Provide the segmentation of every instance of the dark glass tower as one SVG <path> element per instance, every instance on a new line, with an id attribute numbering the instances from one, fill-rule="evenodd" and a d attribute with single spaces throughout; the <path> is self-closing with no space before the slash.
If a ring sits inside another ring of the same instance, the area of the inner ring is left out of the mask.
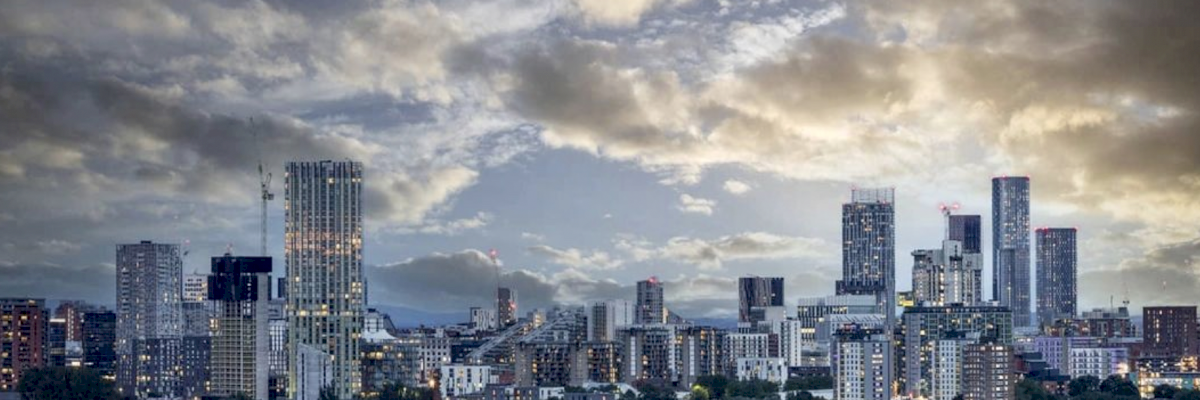
<path id="1" fill-rule="evenodd" d="M 1032 326 L 1030 298 L 1031 287 L 1030 274 L 1030 189 L 1028 177 L 999 177 L 992 180 L 993 278 L 993 297 L 1001 305 L 1011 308 L 1015 327 Z"/>
<path id="2" fill-rule="evenodd" d="M 843 266 L 843 278 L 836 283 L 836 294 L 841 295 L 873 295 L 884 311 L 888 327 L 894 326 L 895 310 L 895 246 L 894 223 L 895 219 L 894 198 L 894 189 L 889 188 L 875 189 L 856 189 L 852 190 L 852 198 L 850 203 L 843 204 L 842 212 L 843 246 L 842 250 Z"/>
<path id="3" fill-rule="evenodd" d="M 981 253 L 981 216 L 977 215 L 949 215 L 949 240 L 954 240 L 962 243 L 962 252 L 976 254 Z"/>
<path id="4" fill-rule="evenodd" d="M 1077 263 L 1076 228 L 1041 228 L 1036 231 L 1037 253 L 1036 263 L 1037 269 L 1037 310 L 1039 323 L 1046 325 L 1059 318 L 1073 318 L 1077 312 L 1077 287 L 1076 283 Z"/>
<path id="5" fill-rule="evenodd" d="M 784 277 L 740 277 L 739 282 L 739 322 L 753 322 L 751 316 L 751 308 L 760 307 L 784 306 Z"/>

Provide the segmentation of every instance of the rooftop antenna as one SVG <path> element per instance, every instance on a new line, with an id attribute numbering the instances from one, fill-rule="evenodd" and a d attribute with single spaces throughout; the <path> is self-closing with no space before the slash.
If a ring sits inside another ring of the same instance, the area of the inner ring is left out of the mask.
<path id="1" fill-rule="evenodd" d="M 274 194 L 269 191 L 269 188 L 272 177 L 271 173 L 265 171 L 262 160 L 261 149 L 259 142 L 258 130 L 252 130 L 255 140 L 256 151 L 258 154 L 258 173 L 260 182 L 261 194 L 261 215 L 260 226 L 261 256 L 266 257 L 267 255 L 267 202 L 274 199 Z M 253 129 L 254 123 L 253 118 L 250 118 L 250 124 Z"/>

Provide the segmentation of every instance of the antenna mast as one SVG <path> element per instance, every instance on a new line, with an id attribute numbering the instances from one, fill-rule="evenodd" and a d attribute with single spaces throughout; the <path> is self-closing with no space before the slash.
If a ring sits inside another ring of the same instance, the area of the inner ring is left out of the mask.
<path id="1" fill-rule="evenodd" d="M 261 216 L 260 224 L 261 256 L 266 257 L 267 255 L 267 202 L 274 199 L 274 194 L 269 191 L 269 188 L 272 177 L 271 173 L 265 171 L 262 160 L 261 147 L 259 144 L 259 137 L 256 129 L 253 133 L 255 139 L 255 143 L 258 154 L 258 173 L 260 182 L 261 196 Z M 255 125 L 252 117 L 250 121 L 252 127 Z"/>

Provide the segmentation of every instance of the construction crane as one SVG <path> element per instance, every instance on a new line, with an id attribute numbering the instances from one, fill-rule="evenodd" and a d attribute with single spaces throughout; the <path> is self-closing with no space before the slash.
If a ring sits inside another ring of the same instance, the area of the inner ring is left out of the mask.
<path id="1" fill-rule="evenodd" d="M 258 154 L 258 173 L 260 182 L 261 194 L 261 216 L 260 224 L 261 256 L 265 257 L 268 255 L 267 250 L 267 203 L 274 199 L 274 194 L 270 192 L 269 188 L 272 177 L 271 173 L 265 171 L 262 160 L 261 147 L 258 141 L 259 139 L 257 129 L 253 132 L 255 139 L 255 143 Z M 252 129 L 254 125 L 253 118 L 250 119 Z"/>

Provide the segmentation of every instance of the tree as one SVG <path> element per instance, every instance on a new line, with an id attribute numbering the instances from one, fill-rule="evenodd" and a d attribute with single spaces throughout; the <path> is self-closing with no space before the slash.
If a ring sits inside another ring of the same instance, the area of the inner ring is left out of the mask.
<path id="1" fill-rule="evenodd" d="M 117 400 L 119 396 L 111 382 L 106 381 L 101 375 L 91 369 L 54 367 L 25 370 L 17 386 L 17 390 L 25 400 L 51 400 L 70 399 L 93 400 Z"/>
<path id="2" fill-rule="evenodd" d="M 1098 390 L 1100 385 L 1100 379 L 1094 376 L 1081 376 L 1071 380 L 1068 385 L 1068 394 L 1072 397 L 1076 397 L 1088 392 L 1093 392 Z"/>
<path id="3" fill-rule="evenodd" d="M 813 400 L 817 398 L 808 391 L 798 391 L 796 392 L 792 392 L 787 395 L 786 400 Z"/>
<path id="4" fill-rule="evenodd" d="M 726 387 L 725 394 L 725 398 L 732 398 L 736 397 L 757 399 L 770 398 L 777 398 L 779 389 L 779 385 L 773 382 L 757 379 L 743 381 L 732 381 Z"/>
<path id="5" fill-rule="evenodd" d="M 709 390 L 703 386 L 698 384 L 693 386 L 691 392 L 689 395 L 689 400 L 711 400 L 711 395 Z"/>
<path id="6" fill-rule="evenodd" d="M 412 388 L 396 383 L 387 383 L 380 390 L 377 399 L 380 400 L 434 400 L 433 390 L 428 388 Z"/>
<path id="7" fill-rule="evenodd" d="M 1155 399 L 1174 399 L 1179 390 L 1173 386 L 1164 384 L 1154 387 L 1153 394 Z"/>
<path id="8" fill-rule="evenodd" d="M 1015 392 L 1015 400 L 1053 400 L 1054 398 L 1039 382 L 1031 379 L 1025 379 L 1018 383 Z"/>
<path id="9" fill-rule="evenodd" d="M 697 377 L 696 384 L 704 387 L 708 389 L 712 399 L 723 399 L 730 380 L 726 376 L 720 375 L 705 375 Z"/>
<path id="10" fill-rule="evenodd" d="M 1100 385 L 1100 391 L 1120 397 L 1139 397 L 1140 393 L 1136 385 L 1130 380 L 1118 375 L 1111 375 L 1103 380 Z"/>
<path id="11" fill-rule="evenodd" d="M 1190 389 L 1192 390 L 1177 390 L 1173 398 L 1175 400 L 1200 400 L 1200 390 Z"/>
<path id="12" fill-rule="evenodd" d="M 254 400 L 252 397 L 244 393 L 238 393 L 228 396 L 226 400 Z"/>
<path id="13" fill-rule="evenodd" d="M 784 383 L 785 391 L 808 390 L 817 390 L 832 389 L 834 384 L 832 376 L 812 376 L 814 377 L 790 378 Z"/>

